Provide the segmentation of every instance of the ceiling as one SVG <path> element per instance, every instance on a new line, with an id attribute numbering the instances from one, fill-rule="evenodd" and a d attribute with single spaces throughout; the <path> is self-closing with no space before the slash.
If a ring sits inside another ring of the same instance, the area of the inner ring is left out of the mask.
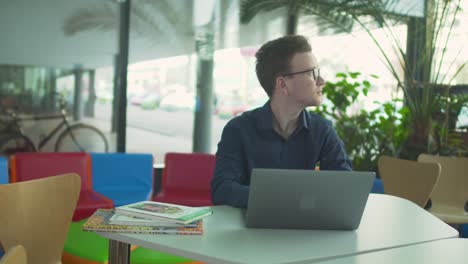
<path id="1" fill-rule="evenodd" d="M 118 3 L 108 0 L 0 0 L 0 64 L 23 65 L 50 67 L 72 68 L 79 65 L 85 68 L 94 68 L 113 65 L 114 57 L 118 49 L 117 21 L 111 21 L 114 25 L 114 29 L 102 30 L 95 29 L 82 31 L 70 36 L 64 33 L 65 21 L 77 12 L 87 9 L 93 11 L 104 8 L 112 9 L 116 17 L 118 17 Z M 176 25 L 171 25 L 169 21 L 160 18 L 165 16 L 168 10 L 163 10 L 145 14 L 155 20 L 161 25 L 161 29 L 147 28 L 137 28 L 143 24 L 132 15 L 130 21 L 131 25 L 129 55 L 129 63 L 146 60 L 175 56 L 194 52 L 194 38 L 192 18 L 194 0 L 163 1 L 156 2 L 173 8 L 173 12 L 177 12 Z M 221 3 L 218 8 L 224 9 L 223 25 L 217 24 L 217 29 L 222 28 L 222 32 L 226 37 L 223 41 L 223 47 L 240 45 L 232 43 L 240 43 L 244 46 L 253 45 L 263 42 L 268 35 L 282 35 L 282 28 L 275 28 L 268 33 L 265 29 L 265 21 L 278 19 L 278 14 L 265 14 L 260 16 L 247 25 L 238 25 L 238 15 L 237 0 L 217 0 Z M 151 1 L 156 0 L 132 0 L 132 5 Z M 238 36 L 241 29 L 243 36 Z M 150 30 L 152 34 L 144 34 Z"/>
<path id="2" fill-rule="evenodd" d="M 70 68 L 78 64 L 86 68 L 92 68 L 112 65 L 114 56 L 117 51 L 118 36 L 116 31 L 101 32 L 94 30 L 87 31 L 70 36 L 65 35 L 63 28 L 66 18 L 71 16 L 77 10 L 88 7 L 89 8 L 102 4 L 105 0 L 18 0 L 12 1 L 0 0 L 0 64 L 46 66 Z M 154 42 L 131 32 L 130 39 L 129 61 L 132 62 L 147 59 L 172 56 L 190 52 L 190 47 L 162 41 Z M 193 43 L 193 38 L 189 35 L 177 38 L 184 43 Z M 117 3 L 110 3 L 114 5 L 117 11 Z M 189 4 L 191 1 L 183 0 Z M 161 33 L 161 38 L 166 34 Z"/>

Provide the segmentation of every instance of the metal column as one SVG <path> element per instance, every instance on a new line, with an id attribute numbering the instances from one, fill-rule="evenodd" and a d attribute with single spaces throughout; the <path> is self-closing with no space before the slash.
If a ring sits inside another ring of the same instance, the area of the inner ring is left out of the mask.
<path id="1" fill-rule="evenodd" d="M 117 152 L 126 152 L 126 132 L 127 90 L 127 70 L 128 60 L 129 38 L 130 10 L 130 0 L 120 0 L 119 4 L 120 6 L 119 37 L 119 55 L 117 71 L 118 71 L 117 101 L 118 108 L 117 115 Z"/>

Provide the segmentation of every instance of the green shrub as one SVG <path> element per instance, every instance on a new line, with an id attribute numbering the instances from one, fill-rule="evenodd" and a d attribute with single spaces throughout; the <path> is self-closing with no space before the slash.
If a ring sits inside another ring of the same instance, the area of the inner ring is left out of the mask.
<path id="1" fill-rule="evenodd" d="M 324 95 L 331 101 L 331 105 L 323 104 L 314 111 L 333 122 L 337 133 L 344 142 L 346 150 L 352 161 L 354 170 L 365 171 L 377 171 L 377 160 L 378 156 L 383 154 L 393 156 L 398 156 L 405 141 L 408 135 L 408 131 L 406 128 L 407 117 L 409 112 L 403 105 L 400 99 L 395 99 L 389 102 L 374 102 L 379 105 L 377 109 L 369 111 L 363 109 L 354 114 L 350 114 L 349 108 L 358 100 L 359 95 L 367 96 L 368 91 L 372 87 L 370 81 L 361 78 L 361 73 L 358 72 L 336 73 L 337 82 L 327 82 L 324 87 L 323 91 Z M 378 78 L 372 74 L 371 78 Z"/>

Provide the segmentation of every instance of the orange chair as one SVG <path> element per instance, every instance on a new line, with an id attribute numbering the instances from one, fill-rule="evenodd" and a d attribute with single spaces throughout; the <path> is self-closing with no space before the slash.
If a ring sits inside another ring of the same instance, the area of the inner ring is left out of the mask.
<path id="1" fill-rule="evenodd" d="M 154 201 L 172 203 L 190 206 L 208 206 L 213 205 L 211 199 L 211 188 L 210 183 L 213 175 L 215 164 L 215 155 L 199 153 L 167 153 L 165 156 L 165 167 L 163 171 L 161 191 L 153 198 Z"/>
<path id="2" fill-rule="evenodd" d="M 10 166 L 11 170 L 10 181 L 11 183 L 31 180 L 48 177 L 51 175 L 56 175 L 70 173 L 75 173 L 79 175 L 81 179 L 81 189 L 78 203 L 73 217 L 73 221 L 77 221 L 86 218 L 93 214 L 96 209 L 101 208 L 113 208 L 114 206 L 112 201 L 106 197 L 94 191 L 92 187 L 91 168 L 91 159 L 89 153 L 79 152 L 71 153 L 18 153 L 10 159 Z"/>

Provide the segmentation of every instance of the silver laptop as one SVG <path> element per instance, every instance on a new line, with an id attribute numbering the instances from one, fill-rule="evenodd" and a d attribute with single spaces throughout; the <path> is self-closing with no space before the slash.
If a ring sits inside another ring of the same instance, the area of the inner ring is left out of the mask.
<path id="1" fill-rule="evenodd" d="M 246 213 L 246 225 L 250 228 L 295 229 L 340 230 L 353 230 L 358 228 L 375 176 L 375 172 L 334 171 L 292 170 L 274 169 L 253 169 L 251 177 L 248 206 Z"/>

